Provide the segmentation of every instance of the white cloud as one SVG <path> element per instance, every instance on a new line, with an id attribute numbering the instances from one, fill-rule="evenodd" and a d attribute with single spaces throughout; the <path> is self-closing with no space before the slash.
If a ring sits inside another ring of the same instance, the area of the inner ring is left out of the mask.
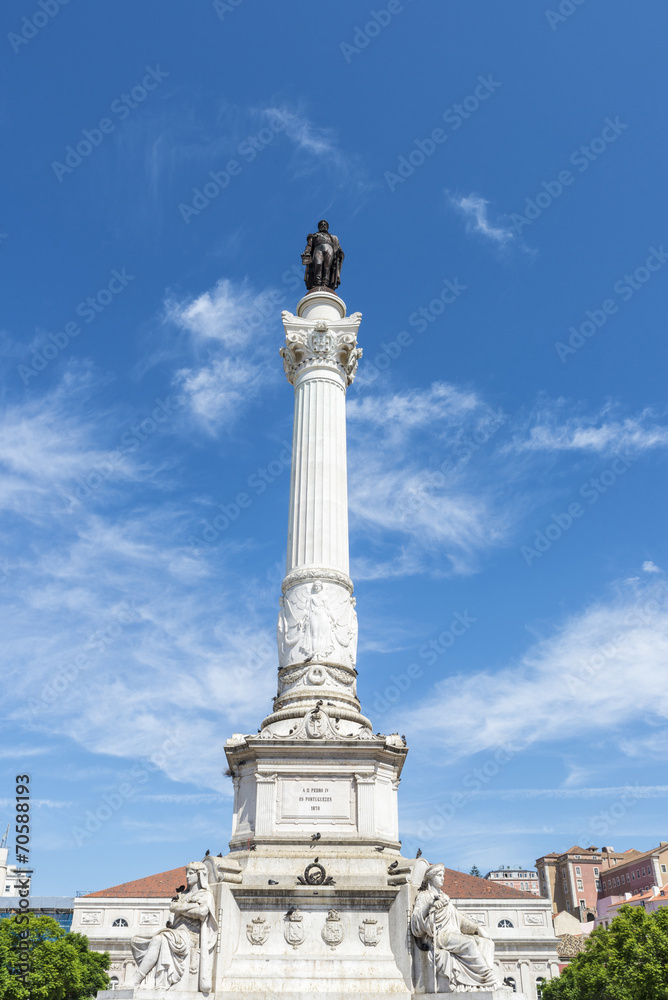
<path id="1" fill-rule="evenodd" d="M 451 759 L 510 743 L 524 746 L 598 732 L 618 741 L 629 739 L 627 727 L 653 719 L 658 726 L 666 719 L 668 711 L 657 693 L 668 687 L 668 587 L 661 583 L 643 585 L 620 583 L 614 598 L 593 605 L 564 622 L 552 635 L 531 647 L 519 662 L 493 673 L 486 671 L 450 676 L 435 687 L 428 697 L 403 720 L 401 726 L 444 748 Z"/>
<path id="2" fill-rule="evenodd" d="M 467 196 L 456 196 L 448 195 L 450 204 L 465 216 L 467 232 L 477 233 L 492 241 L 498 246 L 503 247 L 515 238 L 515 234 L 509 227 L 495 226 L 491 224 L 488 218 L 488 208 L 489 202 L 476 194 L 472 193 Z"/>
<path id="3" fill-rule="evenodd" d="M 635 416 L 615 419 L 612 405 L 607 405 L 598 413 L 591 415 L 582 414 L 561 419 L 565 411 L 572 408 L 564 399 L 542 403 L 530 417 L 524 429 L 515 435 L 509 448 L 519 451 L 580 451 L 598 453 L 639 453 L 668 446 L 668 426 L 656 423 L 650 410 L 646 410 Z"/>
<path id="4" fill-rule="evenodd" d="M 349 493 L 351 521 L 357 535 L 354 571 L 357 578 L 376 578 L 414 574 L 426 571 L 470 573 L 476 568 L 479 553 L 506 542 L 515 516 L 509 507 L 499 503 L 495 483 L 482 484 L 472 459 L 487 448 L 489 462 L 493 449 L 490 443 L 506 418 L 495 412 L 472 391 L 437 382 L 424 391 L 373 394 L 350 402 L 348 411 L 351 439 Z"/>
<path id="5" fill-rule="evenodd" d="M 643 572 L 650 573 L 660 573 L 661 569 L 651 560 L 647 560 L 643 562 L 642 568 Z"/>
<path id="6" fill-rule="evenodd" d="M 202 426 L 212 433 L 231 426 L 239 419 L 265 386 L 278 377 L 274 357 L 268 346 L 269 333 L 276 324 L 277 307 L 284 298 L 284 294 L 270 288 L 256 294 L 246 283 L 237 284 L 222 278 L 213 288 L 196 297 L 179 301 L 170 296 L 165 303 L 165 321 L 173 324 L 188 335 L 195 362 L 175 372 L 174 380 L 192 414 Z M 205 361 L 200 360 L 202 353 L 207 357 Z"/>

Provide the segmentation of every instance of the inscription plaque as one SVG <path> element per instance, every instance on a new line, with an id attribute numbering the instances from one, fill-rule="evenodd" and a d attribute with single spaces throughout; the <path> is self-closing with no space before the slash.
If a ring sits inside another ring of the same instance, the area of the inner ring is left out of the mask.
<path id="1" fill-rule="evenodd" d="M 332 779 L 315 779 L 317 780 L 282 781 L 282 796 L 281 819 L 286 820 L 308 819 L 330 821 L 351 821 L 351 784 L 350 780 Z"/>

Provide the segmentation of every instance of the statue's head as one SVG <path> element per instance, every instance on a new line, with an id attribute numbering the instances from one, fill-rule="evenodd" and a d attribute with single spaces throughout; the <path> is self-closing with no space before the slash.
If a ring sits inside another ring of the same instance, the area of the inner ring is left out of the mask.
<path id="1" fill-rule="evenodd" d="M 320 581 L 316 581 L 312 586 L 312 593 L 318 593 L 323 590 L 323 585 Z"/>
<path id="2" fill-rule="evenodd" d="M 192 862 L 187 865 L 186 870 L 186 880 L 189 887 L 197 885 L 201 888 L 206 888 L 208 885 L 208 874 L 205 864 L 201 862 Z"/>
<path id="3" fill-rule="evenodd" d="M 445 866 L 439 863 L 429 866 L 425 872 L 424 878 L 425 882 L 442 891 L 444 880 Z"/>
<path id="4" fill-rule="evenodd" d="M 318 230 L 321 232 L 327 232 L 329 228 L 329 223 L 325 220 L 320 220 L 318 224 Z"/>

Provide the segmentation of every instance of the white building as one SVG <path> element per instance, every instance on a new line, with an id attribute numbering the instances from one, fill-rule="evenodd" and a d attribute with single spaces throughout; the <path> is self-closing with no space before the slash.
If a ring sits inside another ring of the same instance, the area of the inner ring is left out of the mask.
<path id="1" fill-rule="evenodd" d="M 487 873 L 483 878 L 495 881 L 499 881 L 506 885 L 524 892 L 528 892 L 537 895 L 541 895 L 540 890 L 538 874 L 535 870 L 527 869 L 512 869 L 503 867 Z"/>
<path id="2" fill-rule="evenodd" d="M 27 878 L 30 883 L 30 876 L 23 875 L 19 875 L 17 866 L 8 864 L 8 847 L 0 847 L 0 884 L 2 887 L 2 897 L 12 897 L 17 895 L 17 888 L 16 881 L 20 878 L 23 884 Z"/>

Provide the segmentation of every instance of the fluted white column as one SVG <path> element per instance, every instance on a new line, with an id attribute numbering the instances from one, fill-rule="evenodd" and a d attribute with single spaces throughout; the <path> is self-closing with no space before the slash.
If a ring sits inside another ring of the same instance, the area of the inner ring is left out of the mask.
<path id="1" fill-rule="evenodd" d="M 327 706 L 323 713 L 368 729 L 370 723 L 361 715 L 356 693 L 356 668 L 357 622 L 352 582 L 349 576 L 347 471 L 345 408 L 346 391 L 354 378 L 361 350 L 357 348 L 357 333 L 361 319 L 360 312 L 347 317 L 345 304 L 335 293 L 314 290 L 299 302 L 296 314 L 282 313 L 287 343 L 281 350 L 287 380 L 294 386 L 295 402 L 286 571 L 278 623 L 279 685 L 274 710 L 262 726 L 278 725 L 292 734 L 295 722 L 322 701 Z"/>

